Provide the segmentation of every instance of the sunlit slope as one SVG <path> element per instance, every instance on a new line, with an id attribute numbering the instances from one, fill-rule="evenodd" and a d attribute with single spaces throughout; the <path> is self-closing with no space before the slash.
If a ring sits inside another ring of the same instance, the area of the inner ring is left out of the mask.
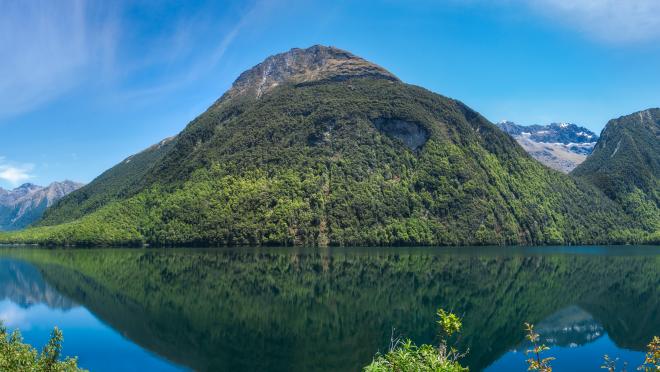
<path id="1" fill-rule="evenodd" d="M 0 240 L 57 244 L 195 244 L 199 245 L 270 244 L 274 245 L 521 244 L 565 244 L 646 241 L 648 234 L 635 226 L 620 206 L 590 184 L 553 171 L 532 160 L 516 142 L 477 113 L 457 101 L 402 82 L 378 66 L 340 50 L 318 46 L 274 56 L 242 74 L 227 93 L 148 162 L 131 174 L 93 181 L 97 194 L 91 186 L 71 195 L 50 211 L 42 223 L 49 226 L 1 236 Z"/>
<path id="2" fill-rule="evenodd" d="M 132 196 L 144 186 L 144 176 L 172 147 L 176 138 L 167 138 L 141 152 L 126 158 L 120 163 L 104 172 L 94 180 L 77 191 L 64 197 L 52 208 L 47 209 L 42 219 L 38 222 L 38 226 L 54 225 L 72 221 L 93 212 L 111 202 Z"/>
<path id="3" fill-rule="evenodd" d="M 653 235 L 656 242 L 660 240 L 660 110 L 656 108 L 638 112 L 612 120 L 607 124 L 591 156 L 573 171 L 573 175 L 593 183 L 609 197 L 621 204 L 625 211 L 635 219 L 637 224 Z"/>

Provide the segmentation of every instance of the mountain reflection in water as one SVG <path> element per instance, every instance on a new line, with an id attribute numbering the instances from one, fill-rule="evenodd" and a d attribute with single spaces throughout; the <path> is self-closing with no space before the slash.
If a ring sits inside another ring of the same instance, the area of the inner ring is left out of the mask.
<path id="1" fill-rule="evenodd" d="M 596 345 L 605 334 L 617 350 L 642 350 L 654 334 L 660 334 L 659 289 L 660 285 L 660 251 L 659 247 L 583 248 L 553 248 L 474 248 L 454 249 L 416 248 L 275 249 L 271 248 L 186 250 L 67 250 L 3 249 L 0 255 L 15 267 L 38 271 L 48 285 L 20 285 L 24 298 L 47 298 L 36 292 L 52 288 L 65 299 L 53 303 L 78 303 L 130 341 L 177 365 L 197 370 L 355 371 L 370 362 L 375 352 L 387 350 L 392 330 L 419 343 L 436 341 L 435 311 L 439 306 L 463 315 L 464 326 L 459 345 L 470 350 L 465 362 L 474 370 L 481 370 L 514 351 L 525 349 L 522 323 L 534 322 L 548 344 L 580 350 L 585 345 Z M 597 370 L 601 359 L 592 361 Z M 0 276 L 2 289 L 7 277 Z"/>
<path id="2" fill-rule="evenodd" d="M 38 304 L 45 304 L 50 308 L 62 309 L 64 310 L 72 308 L 75 304 L 68 298 L 63 296 L 44 281 L 38 269 L 32 265 L 25 262 L 10 260 L 0 260 L 0 300 L 7 299 L 20 306 L 26 308 Z"/>
<path id="3" fill-rule="evenodd" d="M 588 313 L 577 306 L 570 306 L 553 314 L 536 325 L 536 331 L 543 336 L 541 342 L 549 346 L 561 346 L 576 347 L 593 341 L 604 335 L 604 328 Z M 525 344 L 525 349 L 521 351 L 529 349 L 529 344 Z"/>

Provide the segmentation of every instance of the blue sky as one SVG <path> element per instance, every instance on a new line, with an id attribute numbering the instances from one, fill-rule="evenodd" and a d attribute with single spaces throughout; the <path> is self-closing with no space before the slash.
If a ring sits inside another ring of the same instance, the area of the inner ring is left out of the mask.
<path id="1" fill-rule="evenodd" d="M 490 0 L 276 1 L 126 1 L 40 0 L 22 1 L 0 0 L 0 187 L 10 188 L 26 181 L 44 185 L 63 178 L 87 182 L 126 157 L 183 129 L 186 124 L 218 98 L 241 72 L 271 55 L 291 48 L 322 44 L 343 48 L 387 68 L 403 80 L 461 100 L 492 121 L 507 119 L 526 124 L 570 121 L 599 132 L 609 119 L 660 104 L 660 0 Z"/>

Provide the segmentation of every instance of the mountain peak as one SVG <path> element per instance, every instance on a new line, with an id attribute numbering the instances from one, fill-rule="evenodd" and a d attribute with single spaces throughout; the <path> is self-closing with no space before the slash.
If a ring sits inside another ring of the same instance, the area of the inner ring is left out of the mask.
<path id="1" fill-rule="evenodd" d="M 596 134 L 585 128 L 572 123 L 564 122 L 557 122 L 546 125 L 532 125 L 528 126 L 520 125 L 510 121 L 501 121 L 496 125 L 502 130 L 510 135 L 533 157 L 542 163 L 554 169 L 568 173 L 584 160 L 591 152 L 598 138 Z"/>
<path id="2" fill-rule="evenodd" d="M 233 84 L 231 89 L 224 95 L 223 99 L 239 96 L 250 96 L 258 98 L 282 83 L 289 82 L 298 84 L 307 82 L 331 80 L 344 80 L 352 78 L 367 77 L 398 81 L 398 78 L 383 68 L 351 53 L 331 46 L 315 45 L 305 49 L 294 48 L 286 52 L 271 56 L 252 68 L 242 73 Z"/>
<path id="3" fill-rule="evenodd" d="M 16 188 L 17 189 L 28 189 L 40 187 L 31 183 L 25 183 Z"/>
<path id="4" fill-rule="evenodd" d="M 53 182 L 47 187 L 38 186 L 31 183 L 26 183 L 9 191 L 4 190 L 0 187 L 0 231 L 24 228 L 40 218 L 46 208 L 52 205 L 64 196 L 81 187 L 82 184 L 67 180 L 60 182 Z"/>

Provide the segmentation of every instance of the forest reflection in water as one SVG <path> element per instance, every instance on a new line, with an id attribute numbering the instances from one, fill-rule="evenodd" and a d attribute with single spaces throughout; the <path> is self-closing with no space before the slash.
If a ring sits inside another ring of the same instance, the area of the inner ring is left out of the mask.
<path id="1" fill-rule="evenodd" d="M 578 349 L 606 334 L 619 349 L 642 350 L 654 334 L 660 334 L 660 247 L 583 247 L 515 248 L 487 247 L 483 248 L 354 248 L 298 249 L 270 248 L 133 250 L 123 249 L 61 250 L 14 248 L 0 249 L 0 259 L 26 263 L 41 274 L 46 284 L 6 288 L 11 278 L 0 276 L 1 296 L 62 307 L 78 303 L 130 340 L 176 365 L 197 370 L 300 370 L 355 371 L 370 362 L 375 352 L 387 350 L 393 329 L 398 336 L 410 337 L 418 343 L 436 341 L 435 310 L 440 306 L 463 316 L 464 329 L 458 343 L 469 352 L 464 362 L 474 370 L 484 369 L 511 350 L 523 347 L 522 322 L 535 322 L 558 347 L 569 345 Z M 601 360 L 593 360 L 596 370 Z"/>

